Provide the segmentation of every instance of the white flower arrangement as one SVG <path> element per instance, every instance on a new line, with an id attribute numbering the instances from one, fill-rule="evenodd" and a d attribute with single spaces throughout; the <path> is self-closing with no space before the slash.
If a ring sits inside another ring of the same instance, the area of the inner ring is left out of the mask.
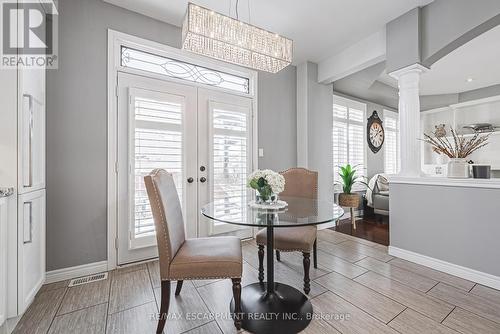
<path id="1" fill-rule="evenodd" d="M 280 174 L 268 169 L 263 170 L 257 170 L 250 174 L 248 181 L 248 186 L 258 191 L 262 194 L 262 190 L 266 188 L 271 189 L 272 193 L 277 194 L 281 193 L 284 189 L 285 181 L 284 177 Z"/>

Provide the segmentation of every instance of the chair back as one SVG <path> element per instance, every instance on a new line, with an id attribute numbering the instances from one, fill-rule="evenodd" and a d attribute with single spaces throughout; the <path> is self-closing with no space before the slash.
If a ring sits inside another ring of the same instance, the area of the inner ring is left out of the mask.
<path id="1" fill-rule="evenodd" d="M 169 273 L 170 263 L 185 240 L 184 223 L 181 205 L 172 175 L 163 169 L 155 169 L 148 175 L 144 177 L 147 192 L 155 224 L 157 243 L 160 261 L 160 271 L 162 279 L 168 279 Z"/>
<path id="2" fill-rule="evenodd" d="M 309 170 L 304 168 L 291 168 L 279 173 L 284 176 L 285 180 L 285 184 L 284 191 L 279 195 L 282 196 L 299 197 L 304 198 L 317 199 L 318 183 L 318 172 Z"/>

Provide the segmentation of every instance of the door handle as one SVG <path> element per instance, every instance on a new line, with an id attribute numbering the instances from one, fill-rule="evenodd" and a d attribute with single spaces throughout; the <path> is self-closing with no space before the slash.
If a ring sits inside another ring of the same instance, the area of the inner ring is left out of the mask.
<path id="1" fill-rule="evenodd" d="M 206 167 L 204 166 L 200 166 L 200 171 L 202 171 L 202 172 L 206 170 Z"/>
<path id="2" fill-rule="evenodd" d="M 23 203 L 23 206 L 28 206 L 29 218 L 29 239 L 24 238 L 23 243 L 25 244 L 32 243 L 33 239 L 33 212 L 32 201 Z M 26 234 L 25 231 L 24 234 Z M 25 229 L 25 224 L 24 227 Z"/>
<path id="3" fill-rule="evenodd" d="M 29 111 L 29 126 L 28 145 L 28 149 L 29 161 L 28 159 L 29 167 L 28 171 L 29 173 L 28 178 L 28 182 L 23 184 L 24 187 L 32 187 L 33 183 L 33 145 L 34 111 L 34 97 L 30 94 L 23 94 L 23 98 L 28 98 Z"/>
<path id="4" fill-rule="evenodd" d="M 202 177 L 199 179 L 201 183 L 204 183 L 208 180 L 204 177 Z"/>
<path id="5" fill-rule="evenodd" d="M 193 183 L 194 181 L 195 180 L 191 177 L 190 176 L 187 180 L 188 183 Z"/>

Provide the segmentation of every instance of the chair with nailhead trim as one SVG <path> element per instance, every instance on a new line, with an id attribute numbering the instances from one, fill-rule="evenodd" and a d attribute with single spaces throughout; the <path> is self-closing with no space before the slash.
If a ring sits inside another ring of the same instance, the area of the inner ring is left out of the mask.
<path id="1" fill-rule="evenodd" d="M 157 333 L 162 333 L 166 322 L 170 299 L 171 281 L 177 281 L 175 296 L 180 294 L 184 280 L 215 279 L 228 278 L 232 280 L 235 305 L 234 323 L 237 330 L 241 329 L 241 293 L 242 259 L 241 240 L 236 237 L 218 237 L 185 239 L 184 224 L 181 206 L 172 175 L 163 169 L 156 169 L 144 178 L 155 224 L 161 277 L 161 300 L 160 315 L 157 329 Z"/>

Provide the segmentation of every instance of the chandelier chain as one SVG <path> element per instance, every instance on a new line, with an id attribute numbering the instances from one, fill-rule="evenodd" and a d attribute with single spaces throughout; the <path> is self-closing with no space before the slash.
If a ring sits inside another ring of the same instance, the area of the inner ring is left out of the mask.
<path id="1" fill-rule="evenodd" d="M 250 0 L 247 0 L 248 14 L 248 23 L 251 24 L 251 19 L 250 4 Z"/>

